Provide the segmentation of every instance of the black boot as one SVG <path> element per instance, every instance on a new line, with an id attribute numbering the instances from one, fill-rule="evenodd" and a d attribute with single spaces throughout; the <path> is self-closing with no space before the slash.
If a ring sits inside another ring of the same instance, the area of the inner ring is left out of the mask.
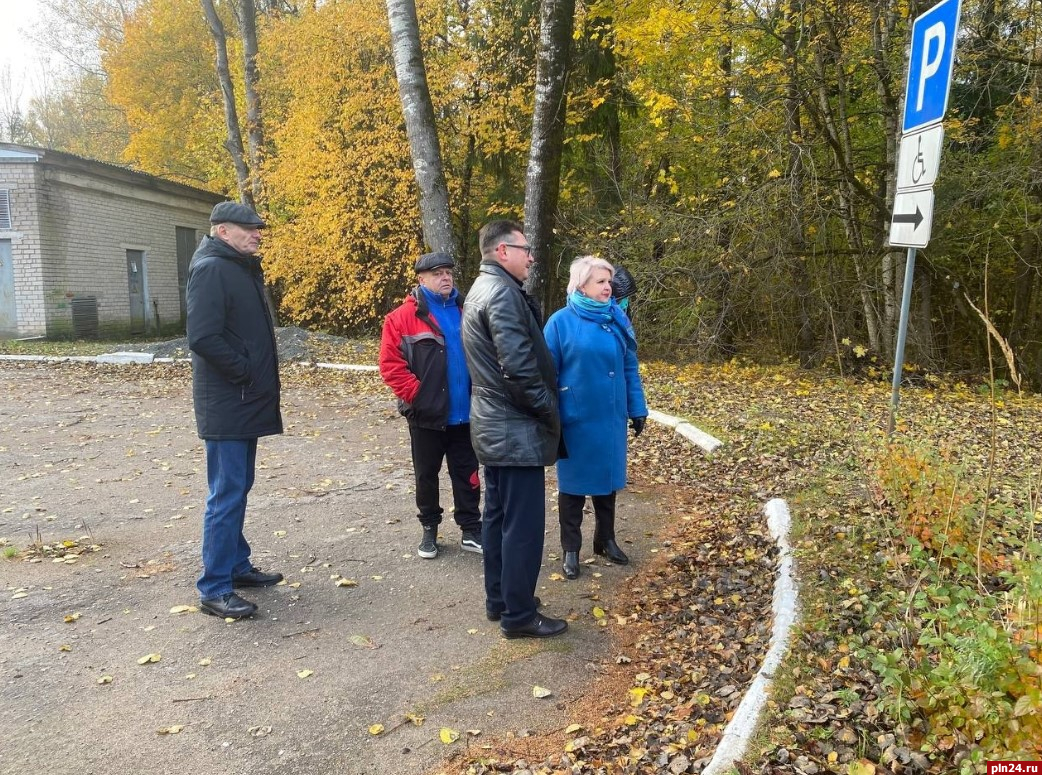
<path id="1" fill-rule="evenodd" d="M 612 491 L 609 495 L 592 497 L 595 514 L 596 523 L 593 548 L 595 554 L 604 556 L 615 564 L 625 565 L 629 563 L 629 558 L 618 545 L 615 538 L 615 521 L 616 493 Z"/>
<path id="2" fill-rule="evenodd" d="M 593 547 L 594 553 L 605 557 L 612 562 L 616 564 L 625 565 L 629 563 L 629 558 L 618 545 L 614 537 L 603 541 L 599 541 L 595 539 Z"/>
<path id="3" fill-rule="evenodd" d="M 579 557 L 579 553 L 576 551 L 564 551 L 563 570 L 565 577 L 570 580 L 576 579 L 580 576 Z"/>

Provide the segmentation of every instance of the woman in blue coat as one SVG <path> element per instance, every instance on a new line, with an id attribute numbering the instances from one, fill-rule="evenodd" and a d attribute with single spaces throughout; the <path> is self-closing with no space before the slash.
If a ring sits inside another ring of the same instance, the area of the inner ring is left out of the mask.
<path id="1" fill-rule="evenodd" d="M 631 323 L 612 297 L 613 266 L 603 259 L 587 256 L 572 261 L 566 306 L 552 315 L 545 326 L 545 337 L 558 373 L 559 412 L 568 457 L 557 462 L 561 535 L 564 575 L 570 580 L 579 576 L 579 556 L 583 510 L 587 495 L 592 497 L 596 522 L 593 551 L 615 563 L 626 564 L 630 560 L 615 541 L 615 494 L 626 485 L 627 439 L 627 419 L 637 436 L 642 432 L 648 412 L 638 368 L 635 339 Z"/>

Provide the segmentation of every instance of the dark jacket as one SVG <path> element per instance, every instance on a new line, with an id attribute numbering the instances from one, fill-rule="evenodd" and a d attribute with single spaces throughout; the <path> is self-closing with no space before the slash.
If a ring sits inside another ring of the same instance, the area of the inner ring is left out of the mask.
<path id="1" fill-rule="evenodd" d="M 444 335 L 431 313 L 421 288 L 416 286 L 402 304 L 387 315 L 383 325 L 379 358 L 379 367 L 382 378 L 399 400 L 399 410 L 411 424 L 424 428 L 445 430 L 450 409 L 448 362 Z M 456 302 L 462 304 L 462 295 L 456 294 Z"/>
<path id="2" fill-rule="evenodd" d="M 497 263 L 482 261 L 479 275 L 469 292 L 464 306 L 462 332 L 464 350 L 472 383 L 471 420 L 471 439 L 479 461 L 490 466 L 548 466 L 557 460 L 560 441 L 556 372 L 542 333 L 538 312 L 518 281 Z"/>
<path id="3" fill-rule="evenodd" d="M 283 429 L 280 408 L 280 385 L 274 327 L 265 299 L 263 275 L 258 258 L 241 254 L 219 238 L 206 236 L 191 261 L 186 294 L 188 343 L 192 354 L 194 403 L 198 436 L 211 440 L 246 439 L 281 433 Z"/>

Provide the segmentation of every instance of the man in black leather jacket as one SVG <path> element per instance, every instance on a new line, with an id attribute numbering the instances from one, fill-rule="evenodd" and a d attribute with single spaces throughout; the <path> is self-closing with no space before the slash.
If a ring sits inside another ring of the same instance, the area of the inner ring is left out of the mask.
<path id="1" fill-rule="evenodd" d="M 202 241 L 191 262 L 186 293 L 188 343 L 192 354 L 194 407 L 198 434 L 205 442 L 209 493 L 203 519 L 202 556 L 204 570 L 197 583 L 201 610 L 212 615 L 237 619 L 255 614 L 257 606 L 234 593 L 233 587 L 271 586 L 282 580 L 282 574 L 260 572 L 250 562 L 250 548 L 243 534 L 247 496 L 254 481 L 258 437 L 282 433 L 278 363 L 273 321 L 265 299 L 263 275 L 257 253 L 264 223 L 250 207 L 232 202 L 216 204 L 211 215 L 211 234 Z"/>
<path id="2" fill-rule="evenodd" d="M 551 637 L 567 630 L 567 622 L 538 613 L 539 600 L 534 595 L 542 559 L 545 524 L 545 467 L 557 461 L 560 443 L 556 372 L 542 333 L 542 322 L 537 308 L 521 287 L 532 265 L 531 249 L 519 223 L 500 219 L 484 225 L 478 237 L 482 260 L 478 276 L 465 301 L 461 336 L 472 383 L 471 408 L 471 439 L 479 461 L 485 466 L 485 499 L 483 521 L 483 543 L 487 617 L 500 623 L 504 637 Z"/>

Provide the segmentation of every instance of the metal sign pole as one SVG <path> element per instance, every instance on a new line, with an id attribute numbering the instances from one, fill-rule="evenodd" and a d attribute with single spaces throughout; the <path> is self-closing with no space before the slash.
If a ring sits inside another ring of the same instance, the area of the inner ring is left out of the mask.
<path id="1" fill-rule="evenodd" d="M 916 253 L 916 248 L 909 247 L 907 254 L 897 341 L 895 349 L 895 359 L 892 386 L 892 392 L 888 430 L 888 437 L 892 435 L 895 429 L 896 415 L 899 402 L 899 390 L 902 376 L 909 315 Z"/>

